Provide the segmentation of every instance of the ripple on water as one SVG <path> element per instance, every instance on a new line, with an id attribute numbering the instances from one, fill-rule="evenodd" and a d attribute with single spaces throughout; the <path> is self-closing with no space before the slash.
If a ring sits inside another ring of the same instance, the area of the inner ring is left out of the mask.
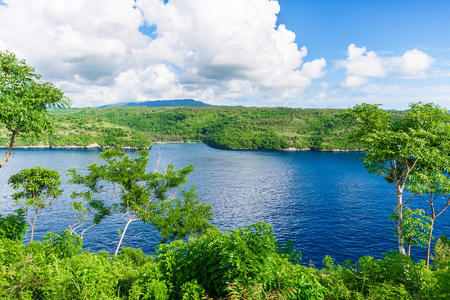
<path id="1" fill-rule="evenodd" d="M 190 164 L 194 164 L 194 173 L 189 176 L 189 183 L 196 186 L 200 201 L 210 204 L 216 215 L 211 221 L 222 230 L 230 230 L 247 226 L 261 220 L 272 225 L 277 238 L 281 240 L 292 239 L 297 249 L 301 251 L 306 265 L 310 260 L 319 267 L 324 255 L 330 255 L 340 262 L 349 259 L 353 261 L 364 255 L 379 257 L 384 253 L 396 248 L 396 238 L 389 234 L 394 225 L 388 218 L 395 205 L 392 188 L 379 177 L 367 174 L 359 159 L 364 154 L 356 153 L 250 151 L 231 151 L 211 148 L 203 144 L 162 144 L 152 148 L 152 153 L 161 152 L 161 167 L 171 163 L 177 168 Z M 12 191 L 6 184 L 8 177 L 22 169 L 38 165 L 59 170 L 67 182 L 67 169 L 76 168 L 81 171 L 88 165 L 99 160 L 99 150 L 16 150 L 13 158 L 0 171 L 0 214 L 10 213 L 15 209 L 10 198 Z M 38 240 L 48 231 L 60 232 L 74 222 L 74 213 L 68 207 L 70 193 L 77 187 L 64 183 L 65 193 L 54 206 L 44 212 L 38 218 L 35 235 Z M 115 214 L 86 233 L 84 245 L 93 251 L 105 250 L 113 252 L 118 241 L 117 229 L 123 229 L 126 220 Z M 152 226 L 136 222 L 130 225 L 124 240 L 124 246 L 140 247 L 147 253 L 152 253 L 160 241 L 157 232 Z M 444 214 L 437 224 L 436 235 L 448 233 L 450 226 L 450 218 Z M 423 252 L 415 250 L 414 254 L 423 258 Z"/>

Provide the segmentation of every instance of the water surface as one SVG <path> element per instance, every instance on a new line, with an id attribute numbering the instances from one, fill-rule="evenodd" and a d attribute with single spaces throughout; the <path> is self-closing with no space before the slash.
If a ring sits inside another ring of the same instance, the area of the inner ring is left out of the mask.
<path id="1" fill-rule="evenodd" d="M 354 261 L 365 254 L 378 257 L 392 249 L 396 249 L 396 238 L 389 234 L 393 229 L 394 223 L 387 218 L 395 209 L 395 189 L 378 177 L 367 173 L 359 159 L 365 154 L 303 151 L 299 152 L 265 151 L 242 151 L 215 149 L 202 144 L 159 144 L 153 146 L 151 153 L 156 156 L 161 155 L 160 168 L 172 162 L 177 168 L 190 164 L 194 164 L 194 172 L 189 177 L 189 185 L 195 185 L 200 201 L 210 204 L 216 215 L 211 221 L 222 230 L 230 230 L 247 226 L 261 220 L 272 225 L 277 238 L 281 240 L 292 239 L 297 249 L 303 253 L 303 262 L 320 266 L 324 255 L 331 255 L 338 263 L 348 259 Z M 81 172 L 89 164 L 100 161 L 98 156 L 101 150 L 19 150 L 0 171 L 0 214 L 7 214 L 14 210 L 10 196 L 13 192 L 7 185 L 7 178 L 22 169 L 38 165 L 59 170 L 63 175 L 63 180 L 67 182 L 67 169 L 76 168 Z M 54 206 L 42 212 L 36 224 L 35 236 L 38 241 L 48 231 L 60 232 L 74 222 L 75 215 L 68 205 L 71 201 L 69 195 L 77 187 L 64 183 L 65 193 Z M 126 221 L 119 215 L 113 215 L 85 234 L 84 246 L 94 251 L 105 250 L 113 252 L 119 238 L 117 230 L 122 229 Z M 152 226 L 137 222 L 130 225 L 122 245 L 141 248 L 148 254 L 153 253 L 159 241 L 158 233 Z M 436 235 L 450 233 L 450 211 L 437 219 Z M 423 257 L 423 250 L 413 250 L 416 257 Z M 420 200 L 416 200 L 412 205 L 421 206 Z"/>

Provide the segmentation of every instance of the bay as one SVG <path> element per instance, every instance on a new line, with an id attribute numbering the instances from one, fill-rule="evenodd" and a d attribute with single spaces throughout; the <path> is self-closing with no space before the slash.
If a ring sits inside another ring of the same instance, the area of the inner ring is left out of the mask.
<path id="1" fill-rule="evenodd" d="M 190 164 L 194 164 L 194 172 L 189 177 L 189 184 L 196 187 L 200 201 L 211 205 L 215 215 L 211 222 L 222 230 L 230 230 L 244 227 L 259 221 L 271 224 L 277 238 L 282 241 L 292 239 L 296 248 L 303 253 L 303 264 L 322 265 L 321 261 L 325 255 L 330 255 L 339 263 L 349 260 L 355 262 L 360 256 L 369 255 L 379 258 L 384 253 L 396 248 L 396 238 L 390 234 L 395 224 L 387 218 L 394 210 L 396 201 L 393 188 L 379 177 L 367 173 L 359 159 L 365 154 L 304 151 L 294 152 L 247 150 L 227 150 L 211 148 L 203 144 L 154 144 L 150 154 L 160 158 L 159 166 L 161 170 L 171 162 L 178 168 Z M 76 168 L 82 173 L 86 166 L 94 162 L 100 162 L 99 156 L 100 150 L 47 149 L 31 150 L 16 149 L 14 155 L 0 171 L 0 211 L 2 215 L 13 212 L 17 207 L 13 206 L 10 196 L 14 191 L 7 185 L 8 178 L 22 169 L 37 165 L 58 170 L 62 173 L 63 181 L 67 182 L 67 169 Z M 48 231 L 59 233 L 75 222 L 75 213 L 69 206 L 71 192 L 79 187 L 65 183 L 61 187 L 66 191 L 55 205 L 39 214 L 34 235 L 38 241 Z M 85 233 L 84 248 L 93 251 L 105 250 L 113 253 L 119 238 L 117 230 L 123 228 L 125 221 L 120 215 L 114 215 Z M 123 246 L 142 248 L 145 253 L 152 254 L 159 241 L 158 233 L 151 225 L 135 222 L 130 225 L 124 240 Z M 449 234 L 450 224 L 449 212 L 438 219 L 435 235 Z M 416 259 L 425 257 L 423 249 L 413 248 L 413 255 Z M 411 200 L 412 207 L 424 207 L 419 200 Z"/>

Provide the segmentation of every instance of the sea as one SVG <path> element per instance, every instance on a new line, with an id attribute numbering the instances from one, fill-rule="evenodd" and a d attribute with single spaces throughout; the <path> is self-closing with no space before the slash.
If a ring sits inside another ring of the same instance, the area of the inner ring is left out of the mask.
<path id="1" fill-rule="evenodd" d="M 262 221 L 271 225 L 278 241 L 292 240 L 296 249 L 302 253 L 302 264 L 320 267 L 324 256 L 329 254 L 337 263 L 356 262 L 360 257 L 369 255 L 380 259 L 384 254 L 397 249 L 396 237 L 392 234 L 395 230 L 395 223 L 389 219 L 396 206 L 395 188 L 380 177 L 367 173 L 360 159 L 365 155 L 361 152 L 275 151 L 253 150 L 228 150 L 212 148 L 202 143 L 167 143 L 152 145 L 148 171 L 158 170 L 162 173 L 170 162 L 177 168 L 192 164 L 195 172 L 188 176 L 189 183 L 181 188 L 187 190 L 193 184 L 200 201 L 210 205 L 215 214 L 210 222 L 223 231 L 229 231 Z M 0 214 L 6 215 L 18 208 L 10 197 L 14 191 L 7 183 L 9 177 L 23 169 L 38 165 L 60 171 L 63 182 L 63 195 L 51 206 L 40 213 L 36 222 L 35 240 L 40 240 L 46 232 L 60 233 L 75 223 L 76 214 L 70 207 L 72 192 L 84 190 L 81 186 L 67 184 L 69 168 L 76 168 L 79 173 L 86 174 L 86 167 L 94 162 L 103 163 L 99 157 L 101 149 L 15 149 L 14 154 L 0 171 Z M 83 248 L 96 252 L 103 250 L 113 253 L 119 240 L 119 230 L 123 230 L 127 219 L 122 214 L 114 214 L 84 233 Z M 128 228 L 122 246 L 140 248 L 147 254 L 152 255 L 160 241 L 158 231 L 151 225 L 134 221 Z M 450 209 L 436 219 L 435 236 L 450 234 Z M 425 249 L 412 248 L 412 257 L 416 260 L 425 259 Z M 427 208 L 419 198 L 409 201 L 412 208 Z M 133 157 L 136 151 L 126 151 Z M 25 239 L 29 241 L 30 229 Z M 112 197 L 106 201 L 115 201 Z"/>

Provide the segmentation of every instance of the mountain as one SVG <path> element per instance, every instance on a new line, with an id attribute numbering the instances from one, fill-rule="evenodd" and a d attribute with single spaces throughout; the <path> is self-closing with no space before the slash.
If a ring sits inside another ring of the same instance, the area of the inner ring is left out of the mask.
<path id="1" fill-rule="evenodd" d="M 108 105 L 99 106 L 98 108 L 119 107 L 175 107 L 180 106 L 203 107 L 210 107 L 215 106 L 203 102 L 190 99 L 179 99 L 175 100 L 157 100 L 151 101 L 135 102 L 119 103 Z"/>

